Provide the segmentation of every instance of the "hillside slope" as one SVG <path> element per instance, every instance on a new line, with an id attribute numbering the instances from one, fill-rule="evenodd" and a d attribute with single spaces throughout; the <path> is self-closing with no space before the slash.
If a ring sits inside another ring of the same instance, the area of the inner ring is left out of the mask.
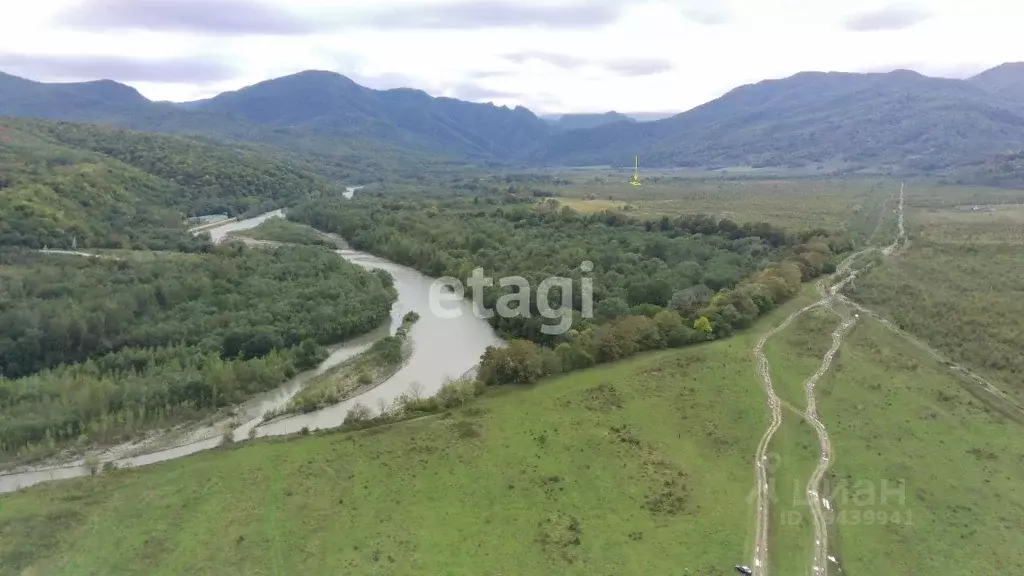
<path id="1" fill-rule="evenodd" d="M 477 159 L 506 156 L 545 137 L 551 131 L 547 124 L 525 108 L 513 109 L 446 98 L 435 98 L 422 91 L 405 88 L 379 91 L 364 87 L 339 74 L 322 71 L 307 71 L 289 76 L 270 80 L 236 91 L 221 94 L 209 100 L 189 103 L 190 109 L 232 115 L 262 126 L 304 128 L 316 133 L 340 138 L 361 137 L 416 149 L 439 151 Z"/>
<path id="2" fill-rule="evenodd" d="M 1006 63 L 985 71 L 967 80 L 974 85 L 1009 99 L 1024 102 L 1024 61 L 1014 63 Z"/>
<path id="3" fill-rule="evenodd" d="M 884 74 L 801 73 L 791 77 L 739 87 L 720 98 L 682 114 L 656 122 L 608 126 L 559 134 L 523 156 L 528 160 L 544 164 L 573 165 L 625 164 L 633 154 L 639 154 L 647 166 L 796 166 L 833 161 L 930 169 L 948 165 L 953 159 L 993 154 L 1024 145 L 1024 107 L 965 81 L 929 77 L 903 70 Z"/>
<path id="4" fill-rule="evenodd" d="M 267 146 L 332 179 L 365 182 L 396 174 L 413 178 L 444 164 L 627 165 L 635 154 L 648 167 L 796 167 L 822 165 L 938 172 L 971 161 L 1024 148 L 1024 64 L 1005 64 L 966 80 L 927 77 L 908 70 L 870 74 L 807 72 L 739 87 L 719 98 L 684 113 L 655 121 L 640 123 L 620 114 L 569 114 L 552 123 L 519 106 L 513 109 L 428 95 L 416 89 L 373 90 L 333 72 L 312 70 L 269 80 L 206 100 L 177 104 L 149 101 L 132 88 L 111 81 L 47 84 L 0 74 L 0 114 L 108 124 L 149 132 L 198 133 L 212 138 Z"/>
<path id="5" fill-rule="evenodd" d="M 565 114 L 558 116 L 545 118 L 555 127 L 560 130 L 570 130 L 592 128 L 608 124 L 619 122 L 626 122 L 635 123 L 637 120 L 629 116 L 613 111 L 600 114 Z"/>
<path id="6" fill-rule="evenodd" d="M 419 150 L 412 150 L 388 143 L 367 131 L 351 131 L 341 137 L 337 134 L 321 134 L 306 128 L 272 124 L 262 126 L 227 112 L 202 110 L 202 102 L 182 104 L 150 101 L 131 87 L 108 80 L 73 83 L 46 83 L 29 80 L 0 72 L 0 116 L 21 117 L 107 125 L 144 132 L 203 135 L 219 142 L 239 142 L 270 146 L 274 152 L 300 156 L 302 161 L 321 174 L 339 180 L 368 179 L 382 173 L 396 173 L 409 166 L 414 174 L 445 159 L 429 143 L 419 142 Z M 277 102 L 272 106 L 279 108 L 289 106 L 284 102 Z"/>
<path id="7" fill-rule="evenodd" d="M 137 133 L 89 125 L 0 118 L 0 245 L 13 246 L 67 248 L 74 241 L 77 247 L 119 247 L 191 249 L 196 242 L 184 229 L 184 216 L 216 212 L 233 214 L 270 209 L 325 194 L 340 193 L 340 189 L 286 161 L 267 157 L 251 150 L 214 145 L 180 137 Z"/>

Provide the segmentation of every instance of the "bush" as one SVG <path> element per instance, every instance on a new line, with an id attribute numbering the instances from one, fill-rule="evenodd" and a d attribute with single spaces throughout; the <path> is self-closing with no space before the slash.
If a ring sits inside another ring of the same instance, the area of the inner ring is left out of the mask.
<path id="1" fill-rule="evenodd" d="M 102 469 L 102 463 L 100 459 L 96 454 L 90 454 L 85 457 L 84 462 L 85 468 L 89 471 L 90 475 L 95 475 L 99 473 Z"/>
<path id="2" fill-rule="evenodd" d="M 435 397 L 438 404 L 445 408 L 450 408 L 463 405 L 473 398 L 477 395 L 476 382 L 471 379 L 460 379 L 458 380 L 451 380 L 445 383 L 438 392 Z"/>
<path id="3" fill-rule="evenodd" d="M 369 407 L 361 403 L 356 403 L 349 411 L 345 418 L 343 425 L 352 424 L 357 424 L 369 421 L 373 419 L 373 412 Z"/>

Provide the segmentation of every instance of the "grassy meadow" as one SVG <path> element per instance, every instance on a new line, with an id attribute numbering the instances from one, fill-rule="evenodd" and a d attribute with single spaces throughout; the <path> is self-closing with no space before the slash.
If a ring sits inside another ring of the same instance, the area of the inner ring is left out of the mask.
<path id="1" fill-rule="evenodd" d="M 628 574 L 673 573 L 717 574 L 746 559 L 752 536 L 752 457 L 767 416 L 748 352 L 756 331 L 739 337 L 696 347 L 646 354 L 631 360 L 546 381 L 532 387 L 499 389 L 447 414 L 362 431 L 258 441 L 141 469 L 115 471 L 101 476 L 36 487 L 0 498 L 0 574 L 324 574 Z M 776 322 L 792 308 L 787 305 L 769 317 Z"/>
<path id="2" fill-rule="evenodd" d="M 834 513 L 833 554 L 839 557 L 845 574 L 988 574 L 1013 573 L 1024 569 L 1024 427 L 992 411 L 971 395 L 949 368 L 925 355 L 913 345 L 872 320 L 862 319 L 850 332 L 833 367 L 818 384 L 819 412 L 833 443 L 835 458 L 829 477 Z M 823 312 L 797 321 L 765 349 L 779 383 L 777 391 L 786 401 L 799 392 L 804 380 L 818 367 L 828 335 L 840 320 Z M 810 426 L 800 423 L 813 440 L 796 452 L 786 452 L 784 444 L 776 441 L 777 469 L 806 468 L 806 459 L 815 459 L 818 449 Z M 802 500 L 806 474 L 796 486 L 785 485 L 776 471 L 777 497 L 782 505 L 798 510 L 800 520 L 809 526 L 811 514 Z M 803 556 L 801 565 L 788 564 L 785 547 L 774 550 L 777 573 L 806 573 L 809 554 Z M 820 349 L 807 345 L 810 340 L 821 342 Z M 784 417 L 798 419 L 788 411 Z M 809 538 L 809 528 L 800 535 Z"/>
<path id="3" fill-rule="evenodd" d="M 1021 320 L 1024 312 L 1024 191 L 1000 191 L 991 193 L 988 205 L 975 188 L 949 188 L 908 187 L 907 229 L 910 240 L 909 247 L 854 283 L 851 293 L 855 298 L 950 357 L 976 371 L 1019 400 L 1024 400 L 1024 331 Z"/>
<path id="4" fill-rule="evenodd" d="M 228 235 L 246 237 L 258 240 L 337 248 L 337 243 L 326 237 L 310 227 L 281 218 L 269 218 L 254 228 L 232 232 Z"/>
<path id="5" fill-rule="evenodd" d="M 557 187 L 555 191 L 560 202 L 580 211 L 622 210 L 628 205 L 631 214 L 644 218 L 707 213 L 729 218 L 739 223 L 763 221 L 792 230 L 819 228 L 835 230 L 873 229 L 883 200 L 891 196 L 894 186 L 898 192 L 898 181 L 866 178 L 845 180 L 805 179 L 736 179 L 714 178 L 675 178 L 645 183 L 638 187 L 614 179 L 591 175 L 577 175 L 566 179 L 572 184 Z"/>

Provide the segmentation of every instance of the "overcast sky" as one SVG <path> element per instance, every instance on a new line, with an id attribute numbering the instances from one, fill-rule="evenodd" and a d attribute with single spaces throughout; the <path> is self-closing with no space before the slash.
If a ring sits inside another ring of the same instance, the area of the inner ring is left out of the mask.
<path id="1" fill-rule="evenodd" d="M 43 81 L 70 81 L 109 78 L 133 85 L 152 100 L 193 100 L 306 69 L 333 70 L 374 88 L 417 87 L 435 95 L 529 107 L 539 113 L 617 111 L 682 111 L 716 97 L 738 85 L 808 70 L 875 71 L 910 68 L 926 74 L 961 77 L 1007 61 L 1024 60 L 1019 24 L 1024 21 L 1024 3 L 1001 0 L 941 0 L 894 2 L 815 0 L 74 0 L 4 0 L 0 9 L 0 71 Z"/>

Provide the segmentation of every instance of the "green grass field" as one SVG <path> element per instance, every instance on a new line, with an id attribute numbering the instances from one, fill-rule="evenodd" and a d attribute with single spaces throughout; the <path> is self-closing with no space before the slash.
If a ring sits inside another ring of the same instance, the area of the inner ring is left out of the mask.
<path id="1" fill-rule="evenodd" d="M 580 574 L 719 573 L 746 557 L 753 516 L 747 500 L 753 479 L 751 460 L 766 414 L 750 362 L 748 336 L 692 348 L 649 354 L 608 367 L 577 373 L 528 388 L 498 390 L 444 417 L 431 417 L 361 432 L 283 439 L 211 452 L 152 467 L 29 489 L 0 499 L 0 574 L 19 574 L 31 567 L 39 574 L 324 574 Z"/>
<path id="2" fill-rule="evenodd" d="M 882 201 L 890 196 L 894 188 L 898 191 L 898 182 L 876 179 L 836 180 L 812 179 L 764 180 L 712 178 L 677 179 L 661 182 L 649 182 L 639 187 L 608 179 L 578 176 L 570 179 L 573 183 L 556 189 L 560 201 L 583 211 L 593 211 L 593 207 L 602 206 L 617 209 L 627 204 L 633 207 L 632 215 L 651 218 L 707 213 L 729 218 L 741 223 L 765 221 L 792 230 L 810 229 L 820 227 L 832 230 L 874 228 Z"/>
<path id="3" fill-rule="evenodd" d="M 828 480 L 833 498 L 833 545 L 846 574 L 1009 574 L 1024 568 L 1024 427 L 986 408 L 948 368 L 872 320 L 862 319 L 849 334 L 833 366 L 817 387 L 821 419 L 828 428 L 836 455 Z M 777 574 L 800 574 L 809 572 L 810 512 L 803 499 L 807 475 L 817 456 L 818 444 L 812 430 L 796 412 L 786 410 L 784 424 L 774 443 L 774 497 L 772 564 Z M 778 395 L 788 404 L 804 409 L 803 383 L 816 370 L 839 318 L 819 309 L 800 318 L 766 346 Z"/>
<path id="4" fill-rule="evenodd" d="M 907 249 L 855 282 L 852 292 L 855 298 L 884 315 L 953 359 L 995 381 L 1000 388 L 1024 402 L 1024 331 L 1020 322 L 1024 312 L 1024 213 L 1018 201 L 1024 201 L 1024 192 L 1003 191 L 992 196 L 1003 204 L 981 204 L 975 188 L 909 188 L 907 223 L 910 244 Z M 973 211 L 976 204 L 985 210 Z"/>
<path id="5" fill-rule="evenodd" d="M 228 236 L 240 236 L 259 240 L 281 242 L 297 244 L 322 246 L 336 248 L 337 244 L 312 228 L 308 226 L 287 220 L 283 218 L 273 218 L 263 221 L 258 227 L 231 232 Z"/>
<path id="6" fill-rule="evenodd" d="M 586 213 L 601 212 L 606 210 L 615 211 L 621 210 L 628 204 L 624 202 L 604 199 L 588 199 L 573 197 L 557 197 L 556 199 L 560 204 L 568 206 L 579 212 Z"/>

